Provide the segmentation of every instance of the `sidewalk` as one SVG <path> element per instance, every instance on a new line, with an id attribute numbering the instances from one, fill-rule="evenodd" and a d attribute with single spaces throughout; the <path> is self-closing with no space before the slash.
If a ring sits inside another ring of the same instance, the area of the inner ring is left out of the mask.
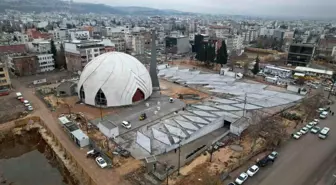
<path id="1" fill-rule="evenodd" d="M 120 177 L 120 176 L 115 169 L 100 169 L 94 160 L 86 158 L 86 151 L 78 148 L 69 138 L 67 134 L 62 130 L 57 121 L 52 115 L 49 109 L 45 105 L 39 98 L 35 96 L 33 90 L 20 85 L 20 84 L 17 80 L 13 79 L 12 84 L 16 87 L 16 90 L 21 92 L 25 98 L 31 102 L 35 109 L 34 116 L 39 116 L 45 123 L 59 141 L 66 149 L 77 161 L 87 174 L 89 174 L 93 180 L 97 185 L 117 185 L 115 184 L 124 185 L 129 185 L 130 183 Z"/>

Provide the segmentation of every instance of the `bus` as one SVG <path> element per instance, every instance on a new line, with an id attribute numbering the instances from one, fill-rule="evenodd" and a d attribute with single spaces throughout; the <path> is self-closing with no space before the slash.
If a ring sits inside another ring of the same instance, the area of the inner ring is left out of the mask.
<path id="1" fill-rule="evenodd" d="M 324 127 L 320 132 L 318 136 L 320 137 L 318 138 L 325 139 L 326 139 L 330 130 L 330 128 L 326 127 Z"/>

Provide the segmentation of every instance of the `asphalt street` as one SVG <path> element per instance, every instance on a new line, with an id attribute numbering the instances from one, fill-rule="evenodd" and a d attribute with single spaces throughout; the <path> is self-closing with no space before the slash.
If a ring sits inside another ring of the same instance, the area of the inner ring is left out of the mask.
<path id="1" fill-rule="evenodd" d="M 298 140 L 293 140 L 287 143 L 283 147 L 279 149 L 279 156 L 274 164 L 273 164 L 261 169 L 256 175 L 248 179 L 243 185 L 332 185 L 336 179 L 336 115 L 334 116 L 329 115 L 327 119 L 321 121 L 319 125 L 321 127 L 327 126 L 327 127 L 331 128 L 329 135 L 326 140 L 320 140 L 316 134 L 308 133 Z M 330 107 L 332 111 L 336 111 L 336 103 Z"/>

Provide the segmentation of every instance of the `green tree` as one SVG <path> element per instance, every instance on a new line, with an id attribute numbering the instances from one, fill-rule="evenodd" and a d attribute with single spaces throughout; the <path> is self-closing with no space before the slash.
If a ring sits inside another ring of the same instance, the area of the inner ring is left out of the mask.
<path id="1" fill-rule="evenodd" d="M 204 62 L 206 59 L 205 45 L 203 44 L 202 43 L 198 49 L 196 56 L 196 59 L 202 62 Z"/>
<path id="2" fill-rule="evenodd" d="M 257 56 L 255 62 L 254 66 L 252 70 L 252 72 L 255 76 L 258 72 L 259 73 L 260 70 L 259 65 L 260 59 L 259 61 L 259 56 Z"/>
<path id="3" fill-rule="evenodd" d="M 53 40 L 51 40 L 50 43 L 51 53 L 53 54 L 53 58 L 55 62 L 55 68 L 61 67 L 56 64 L 58 64 L 57 59 L 57 50 L 55 44 Z"/>
<path id="4" fill-rule="evenodd" d="M 216 55 L 215 48 L 214 46 L 210 44 L 210 45 L 207 46 L 206 50 L 207 54 L 205 55 L 207 55 L 207 59 L 206 59 L 208 63 L 214 63 L 215 61 Z"/>
<path id="5" fill-rule="evenodd" d="M 226 44 L 224 40 L 223 39 L 221 47 L 218 49 L 216 59 L 216 63 L 220 64 L 222 66 L 228 63 L 227 62 L 228 57 Z"/>
<path id="6" fill-rule="evenodd" d="M 55 61 L 55 65 L 57 61 L 57 65 L 60 69 L 61 68 L 67 69 L 65 55 L 63 44 L 61 44 L 60 47 L 60 49 L 57 54 L 57 60 Z"/>

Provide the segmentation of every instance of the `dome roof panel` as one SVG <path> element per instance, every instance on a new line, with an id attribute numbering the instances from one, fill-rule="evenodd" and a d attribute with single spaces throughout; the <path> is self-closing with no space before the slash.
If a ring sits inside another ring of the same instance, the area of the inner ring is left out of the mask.
<path id="1" fill-rule="evenodd" d="M 87 64 L 82 73 L 78 85 L 78 92 L 83 84 L 85 95 L 85 100 L 83 100 L 86 104 L 95 105 L 95 96 L 99 89 L 102 89 L 106 97 L 108 107 L 115 106 L 120 106 L 132 104 L 132 98 L 138 87 L 144 94 L 146 100 L 152 93 L 152 84 L 150 76 L 145 66 L 141 63 L 135 58 L 127 54 L 119 52 L 111 52 L 100 55 Z"/>

